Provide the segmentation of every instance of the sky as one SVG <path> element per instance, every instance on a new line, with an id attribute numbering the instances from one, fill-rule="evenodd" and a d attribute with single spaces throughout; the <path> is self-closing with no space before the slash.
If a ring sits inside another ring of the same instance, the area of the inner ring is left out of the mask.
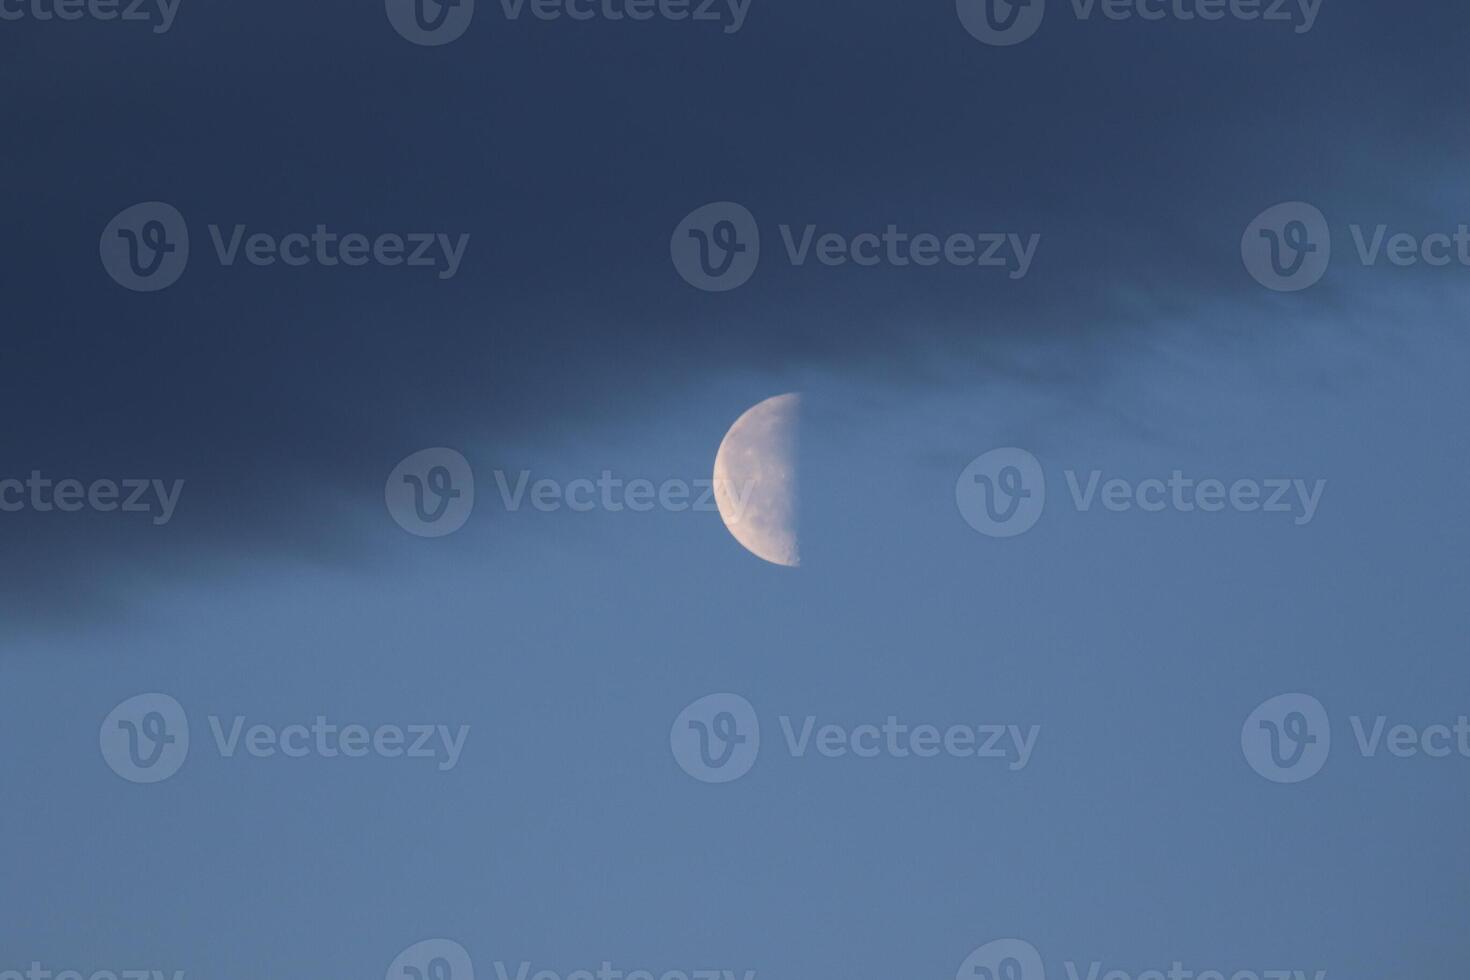
<path id="1" fill-rule="evenodd" d="M 1300 970 L 1303 980 L 1460 980 L 1469 951 L 1470 851 L 1463 828 L 1470 706 L 1467 622 L 1466 255 L 1464 8 L 1322 0 L 1312 22 L 1198 18 L 1120 19 L 1051 0 L 1034 35 L 998 45 L 971 34 L 985 9 L 956 3 L 762 4 L 706 21 L 563 16 L 479 0 L 460 37 L 422 45 L 407 4 L 179 2 L 169 20 L 44 19 L 51 0 L 0 0 L 6 217 L 0 455 L 0 763 L 1 980 L 31 969 L 191 978 L 342 977 L 580 980 L 603 965 L 663 980 L 853 978 L 1156 980 L 1175 966 L 1202 980 Z M 752 405 L 800 391 L 801 568 L 778 567 L 743 549 L 709 506 L 573 510 L 507 501 L 516 480 L 708 482 L 722 437 Z M 324 264 L 309 240 L 319 225 L 335 235 L 427 237 L 426 264 Z M 168 285 L 128 286 L 129 208 L 155 201 L 187 227 L 166 224 Z M 413 517 L 401 477 L 424 450 L 451 474 L 450 525 Z M 119 506 L 44 511 L 3 480 L 118 484 Z M 1002 266 L 894 260 L 890 238 L 993 241 Z M 722 218 L 738 230 L 733 279 L 701 280 L 694 227 L 720 250 Z M 1000 754 L 914 753 L 918 727 L 968 730 Z M 705 763 L 691 718 L 718 735 L 735 722 L 732 763 Z M 339 750 L 348 724 L 379 740 L 353 756 Z"/>

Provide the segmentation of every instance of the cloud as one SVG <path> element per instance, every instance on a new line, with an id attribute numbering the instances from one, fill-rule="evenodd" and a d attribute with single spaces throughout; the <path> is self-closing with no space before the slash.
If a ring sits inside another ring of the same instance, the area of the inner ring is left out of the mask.
<path id="1" fill-rule="evenodd" d="M 190 577 L 221 556 L 361 561 L 358 517 L 396 461 L 418 448 L 534 438 L 655 403 L 670 391 L 735 372 L 820 368 L 920 386 L 935 375 L 1042 385 L 1077 395 L 1154 332 L 1225 304 L 1254 304 L 1263 321 L 1289 320 L 1294 308 L 1260 292 L 1239 267 L 1238 229 L 1276 201 L 1310 196 L 1324 207 L 1418 216 L 1437 203 L 1466 138 L 1455 126 L 1459 52 L 1452 43 L 1424 48 L 1422 36 L 1463 37 L 1467 12 L 1452 6 L 1421 11 L 1411 37 L 1381 13 L 1328 8 L 1310 34 L 1294 37 L 1241 25 L 1048 22 L 1036 39 L 1007 52 L 977 44 L 943 5 L 913 9 L 866 1 L 833 11 L 758 4 L 738 35 L 699 34 L 671 24 L 580 32 L 532 21 L 474 33 L 442 49 L 417 49 L 350 4 L 295 9 L 292 28 L 207 6 L 188 10 L 165 39 L 53 30 L 0 68 L 8 92 L 49 65 L 45 101 L 21 101 L 12 117 L 11 186 L 25 190 L 8 220 L 3 475 L 188 481 L 175 519 L 162 528 L 112 515 L 0 514 L 7 612 L 104 610 L 149 576 Z M 842 232 L 1010 232 L 1042 236 L 1032 270 L 1021 280 L 956 268 L 790 266 L 781 252 L 781 224 Z M 224 267 L 212 256 L 208 224 L 285 234 L 312 231 L 470 234 L 462 268 L 448 280 L 412 268 Z M 157 294 L 132 294 L 109 280 L 97 262 L 97 235 L 118 210 L 154 198 L 174 204 L 190 222 L 194 251 L 181 282 Z M 695 206 L 729 198 L 751 208 L 766 246 L 751 283 L 729 294 L 704 294 L 682 282 L 668 259 L 670 230 Z M 105 66 L 126 67 L 126 85 L 101 82 Z M 1326 282 L 1312 303 L 1347 302 Z M 1420 111 L 1369 111 L 1409 103 Z"/>

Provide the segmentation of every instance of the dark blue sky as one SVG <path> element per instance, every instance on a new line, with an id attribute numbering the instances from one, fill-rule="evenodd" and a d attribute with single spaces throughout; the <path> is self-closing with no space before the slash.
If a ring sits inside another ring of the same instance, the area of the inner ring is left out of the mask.
<path id="1" fill-rule="evenodd" d="M 1460 980 L 1469 950 L 1464 757 L 1363 757 L 1350 719 L 1428 726 L 1470 714 L 1466 621 L 1466 266 L 1363 262 L 1354 236 L 1454 234 L 1469 218 L 1463 5 L 1325 0 L 1309 32 L 1272 22 L 1079 19 L 1068 0 L 1050 0 L 1036 36 L 1004 48 L 971 37 L 952 2 L 813 4 L 753 0 L 738 32 L 703 22 L 508 19 L 500 3 L 480 0 L 464 36 L 438 47 L 409 43 L 377 3 L 181 3 L 166 33 L 132 21 L 37 21 L 30 1 L 1 0 L 0 72 L 5 98 L 1 479 L 185 481 L 168 523 L 125 512 L 0 511 L 0 780 L 17 802 L 0 810 L 0 969 L 184 969 L 187 976 L 377 976 L 411 943 L 444 935 L 464 944 L 481 980 L 509 967 L 757 970 L 759 979 L 950 977 L 973 948 L 1012 936 L 1036 945 L 1053 980 L 1078 969 L 1326 970 L 1328 978 Z M 740 550 L 712 512 L 506 512 L 492 474 L 706 480 L 723 432 L 751 404 L 802 390 L 803 569 L 777 569 Z M 461 762 L 447 773 L 399 759 L 221 758 L 206 719 L 238 715 L 279 727 L 325 715 L 348 723 L 470 725 Z M 1018 773 L 974 760 L 792 757 L 778 719 L 1041 726 L 1034 759 Z M 788 262 L 780 228 L 1040 236 L 1029 271 Z M 1081 510 L 1068 497 L 1067 472 L 1115 477 L 1326 481 L 1310 523 L 1273 513 Z M 454 275 L 409 266 L 221 265 L 208 226 L 257 232 L 468 235 Z M 384 479 L 410 453 L 442 445 L 461 451 L 476 471 L 476 509 L 464 529 L 436 540 L 406 535 L 384 510 Z M 127 697 L 166 692 L 187 710 L 193 745 L 180 773 L 153 787 L 120 780 L 98 754 L 98 725 Z M 697 697 L 741 693 L 761 717 L 762 752 L 750 775 L 720 787 L 690 779 L 670 755 L 669 725 Z M 1241 726 L 1259 703 L 1289 691 L 1317 696 L 1332 721 L 1331 760 L 1302 785 L 1274 785 L 1242 758 Z M 973 458 L 1001 446 L 1033 452 L 1047 473 L 1046 515 L 1013 540 L 976 534 L 956 508 L 956 479 Z M 690 211 L 723 200 L 747 207 L 761 230 L 761 261 L 747 284 L 722 293 L 693 289 L 670 261 L 671 234 Z M 99 261 L 99 237 L 124 208 L 156 200 L 176 207 L 190 231 L 188 268 L 166 290 L 125 290 Z M 1242 263 L 1242 234 L 1267 207 L 1300 200 L 1321 209 L 1331 238 L 1331 266 L 1300 293 L 1266 290 Z"/>

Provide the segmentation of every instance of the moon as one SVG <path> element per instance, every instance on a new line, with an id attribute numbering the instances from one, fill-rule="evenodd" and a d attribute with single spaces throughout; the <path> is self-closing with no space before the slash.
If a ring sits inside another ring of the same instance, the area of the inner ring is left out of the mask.
<path id="1" fill-rule="evenodd" d="M 801 394 L 787 393 L 764 400 L 743 413 L 725 434 L 715 458 L 713 479 L 715 501 L 722 520 L 734 539 L 756 556 L 775 564 L 790 567 L 800 566 L 798 527 L 799 495 L 797 457 Z"/>

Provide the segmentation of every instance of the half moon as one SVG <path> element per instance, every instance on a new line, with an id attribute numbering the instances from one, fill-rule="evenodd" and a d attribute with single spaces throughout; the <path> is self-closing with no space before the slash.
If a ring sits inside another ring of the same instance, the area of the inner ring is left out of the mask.
<path id="1" fill-rule="evenodd" d="M 801 395 L 791 392 L 764 400 L 741 415 L 727 432 L 719 448 L 714 465 L 714 494 L 719 514 L 732 536 L 749 551 L 768 562 L 790 567 L 799 567 L 797 450 Z"/>

